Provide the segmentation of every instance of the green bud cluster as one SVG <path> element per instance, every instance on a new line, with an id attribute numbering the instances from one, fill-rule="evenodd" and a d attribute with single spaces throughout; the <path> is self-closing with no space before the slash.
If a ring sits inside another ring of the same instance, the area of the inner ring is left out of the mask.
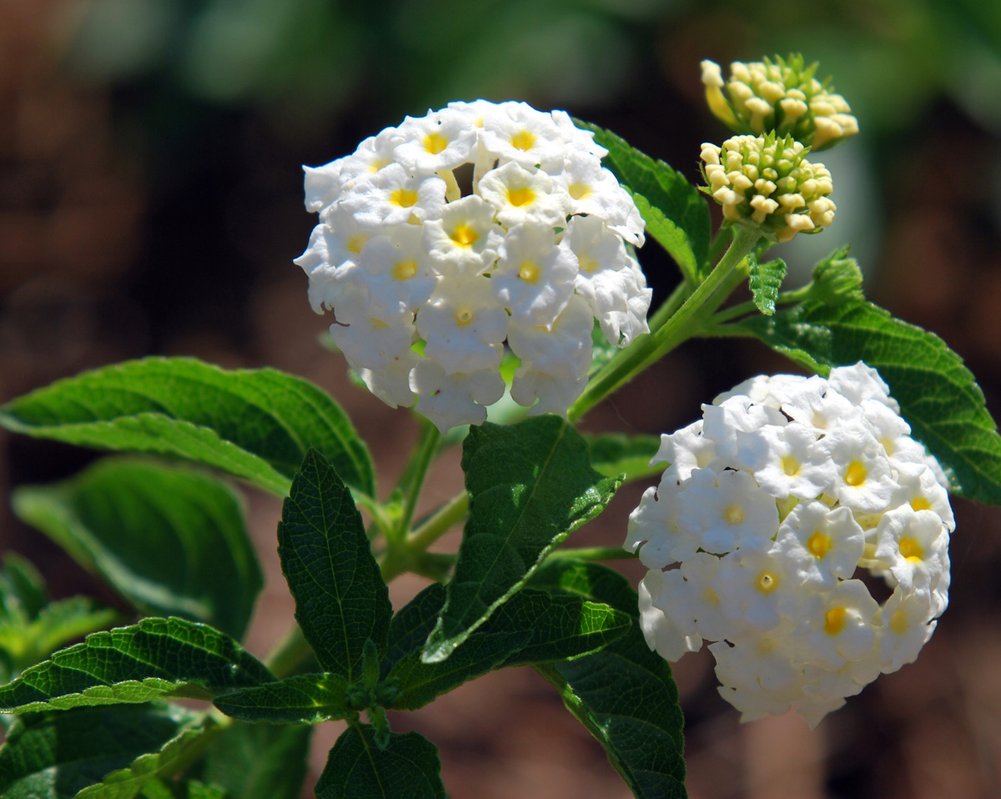
<path id="1" fill-rule="evenodd" d="M 702 189 L 722 206 L 724 217 L 729 222 L 758 226 L 763 234 L 779 242 L 788 241 L 799 232 L 818 232 L 833 221 L 836 206 L 829 196 L 833 190 L 830 172 L 821 164 L 813 164 L 805 159 L 808 148 L 788 135 L 779 137 L 772 131 L 765 136 L 741 135 L 732 137 L 719 146 L 705 142 L 701 149 L 702 171 L 707 187 Z"/>
<path id="2" fill-rule="evenodd" d="M 764 58 L 762 62 L 732 62 L 728 79 L 724 81 L 721 67 L 710 59 L 702 62 L 702 78 L 709 107 L 714 114 L 736 133 L 752 133 L 759 136 L 772 130 L 780 135 L 790 135 L 815 151 L 825 149 L 858 132 L 858 123 L 845 99 L 834 92 L 828 81 L 821 82 L 815 78 L 818 63 L 807 65 L 800 54 L 787 57 Z"/>

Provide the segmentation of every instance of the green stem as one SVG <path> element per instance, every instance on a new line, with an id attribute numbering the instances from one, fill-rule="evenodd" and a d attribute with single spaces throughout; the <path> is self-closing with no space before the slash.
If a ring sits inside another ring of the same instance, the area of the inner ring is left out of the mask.
<path id="1" fill-rule="evenodd" d="M 730 246 L 710 273 L 659 326 L 655 325 L 666 315 L 655 314 L 655 323 L 649 335 L 638 338 L 614 358 L 592 380 L 568 412 L 568 419 L 572 422 L 578 420 L 598 403 L 683 342 L 697 334 L 700 326 L 747 276 L 738 268 L 760 239 L 759 232 L 754 228 L 736 225 Z"/>
<path id="2" fill-rule="evenodd" d="M 548 556 L 547 560 L 566 558 L 589 561 L 636 559 L 637 555 L 619 547 L 584 547 L 580 548 L 568 548 L 555 550 Z"/>
<path id="3" fill-rule="evenodd" d="M 418 443 L 411 456 L 400 482 L 400 489 L 406 494 L 402 513 L 393 531 L 392 539 L 389 543 L 391 547 L 404 539 L 412 521 L 427 472 L 438 450 L 441 435 L 436 426 L 425 419 L 421 418 L 421 431 Z"/>

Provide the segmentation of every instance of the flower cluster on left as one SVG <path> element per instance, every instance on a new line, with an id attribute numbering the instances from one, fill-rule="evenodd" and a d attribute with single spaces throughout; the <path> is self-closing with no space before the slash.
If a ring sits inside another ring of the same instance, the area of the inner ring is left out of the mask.
<path id="1" fill-rule="evenodd" d="M 535 413 L 564 413 L 584 388 L 592 358 L 592 330 L 596 320 L 609 343 L 622 346 L 647 329 L 646 316 L 652 294 L 630 248 L 643 244 L 643 222 L 630 196 L 599 161 L 606 152 L 563 111 L 540 112 L 523 103 L 460 102 L 386 129 L 362 142 L 353 154 L 305 172 L 306 206 L 320 216 L 305 253 L 296 260 L 309 277 L 309 299 L 315 311 L 333 310 L 332 338 L 371 391 L 391 406 L 413 406 L 443 430 L 464 423 L 478 424 L 506 389 L 500 366 L 508 352 L 516 360 L 510 396 Z"/>

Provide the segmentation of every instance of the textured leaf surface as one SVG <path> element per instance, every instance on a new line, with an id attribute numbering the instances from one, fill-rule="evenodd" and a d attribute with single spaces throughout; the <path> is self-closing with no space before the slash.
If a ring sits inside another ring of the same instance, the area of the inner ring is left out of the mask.
<path id="1" fill-rule="evenodd" d="M 636 622 L 629 632 L 597 653 L 574 660 L 538 666 L 538 670 L 558 688 L 567 707 L 603 746 L 610 760 L 636 797 L 643 799 L 683 799 L 686 795 L 684 784 L 685 776 L 683 722 L 676 688 L 666 661 L 649 649 L 639 626 L 637 596 L 621 575 L 600 565 L 559 559 L 545 565 L 532 584 L 603 602 L 630 614 Z"/>
<path id="2" fill-rule="evenodd" d="M 438 622 L 425 647 L 424 656 L 429 662 L 444 659 L 521 587 L 553 547 L 604 509 L 621 482 L 601 475 L 589 466 L 587 443 L 563 420 L 554 416 L 542 416 L 504 427 L 488 423 L 471 429 L 463 445 L 462 464 L 470 497 L 470 512 L 454 575 L 447 587 L 447 599 Z"/>
<path id="3" fill-rule="evenodd" d="M 983 393 L 962 361 L 937 335 L 890 316 L 889 312 L 869 302 L 857 301 L 831 306 L 813 302 L 800 304 L 776 313 L 774 317 L 748 319 L 741 323 L 741 328 L 752 333 L 768 345 L 810 369 L 826 375 L 833 366 L 854 364 L 859 359 L 877 370 L 889 386 L 915 436 L 932 452 L 948 473 L 954 490 L 963 496 L 991 504 L 1001 504 L 1001 442 L 995 421 L 986 408 Z"/>
<path id="4" fill-rule="evenodd" d="M 647 232 L 675 259 L 687 279 L 694 281 L 707 262 L 710 233 L 710 217 L 707 204 L 695 187 L 681 174 L 662 161 L 653 159 L 631 146 L 623 139 L 611 132 L 591 124 L 577 121 L 578 125 L 595 132 L 595 141 L 610 151 L 603 162 L 630 191 L 647 226 Z"/>
<path id="5" fill-rule="evenodd" d="M 126 767 L 112 771 L 103 777 L 101 781 L 80 791 L 73 799 L 131 799 L 149 783 L 155 780 L 161 775 L 168 777 L 188 767 L 203 751 L 207 742 L 207 729 L 215 725 L 207 720 L 200 724 L 193 723 L 184 727 L 158 750 L 142 754 Z"/>
<path id="6" fill-rule="evenodd" d="M 444 799 L 445 793 L 440 776 L 440 761 L 435 746 L 417 733 L 391 734 L 387 745 L 383 750 L 376 745 L 373 729 L 367 725 L 354 725 L 342 734 L 330 752 L 326 766 L 316 786 L 316 799 Z"/>
<path id="7" fill-rule="evenodd" d="M 200 724 L 201 715 L 173 705 L 145 705 L 108 708 L 84 708 L 58 714 L 35 714 L 17 719 L 0 751 L 0 795 L 7 799 L 69 799 L 88 787 L 99 783 L 112 772 L 128 768 L 144 755 L 157 752 Z"/>
<path id="8" fill-rule="evenodd" d="M 749 286 L 755 306 L 763 315 L 770 316 L 774 314 L 779 291 L 787 273 L 787 267 L 783 259 L 775 259 L 761 264 L 753 254 L 749 254 L 748 258 L 750 270 L 749 275 Z"/>
<path id="9" fill-rule="evenodd" d="M 13 431 L 83 446 L 177 456 L 217 468 L 283 496 L 308 447 L 321 451 L 350 486 L 371 495 L 375 488 L 370 456 L 342 409 L 328 395 L 309 382 L 272 369 L 226 371 L 190 358 L 149 358 L 91 371 L 56 383 L 9 402 L 0 409 L 0 424 Z"/>
<path id="10" fill-rule="evenodd" d="M 26 670 L 18 679 L 0 689 L 0 712 L 17 712 L 68 709 L 83 706 L 146 702 L 165 695 L 210 696 L 229 690 L 255 685 L 274 679 L 264 666 L 228 636 L 208 626 L 177 618 L 147 618 L 135 625 L 92 634 L 81 643 L 55 653 L 47 660 Z"/>
<path id="11" fill-rule="evenodd" d="M 209 783 L 225 788 L 228 796 L 238 799 L 299 799 L 306 774 L 311 728 L 306 726 L 237 723 L 213 738 L 205 755 L 204 779 Z"/>
<path id="12" fill-rule="evenodd" d="M 248 721 L 293 722 L 314 723 L 331 719 L 345 718 L 351 710 L 348 699 L 348 681 L 341 675 L 326 673 L 297 675 L 277 681 L 224 694 L 215 699 L 215 706 L 228 715 Z"/>
<path id="13" fill-rule="evenodd" d="M 443 587 L 436 584 L 428 587 L 394 617 L 390 635 L 390 651 L 385 665 L 389 668 L 386 682 L 397 686 L 398 692 L 387 706 L 400 709 L 416 709 L 463 683 L 497 668 L 578 657 L 601 648 L 627 632 L 633 626 L 629 615 L 600 604 L 569 596 L 555 596 L 543 591 L 524 589 L 506 602 L 446 660 L 432 663 L 421 662 L 421 646 L 435 623 L 445 595 Z"/>
<path id="14" fill-rule="evenodd" d="M 641 479 L 661 473 L 664 468 L 663 464 L 650 465 L 650 461 L 659 449 L 661 437 L 654 435 L 630 435 L 614 434 L 584 435 L 589 447 L 591 465 L 597 471 L 608 478 L 623 475 L 626 481 Z"/>
<path id="15" fill-rule="evenodd" d="M 346 486 L 335 471 L 319 453 L 310 450 L 293 482 L 290 495 L 285 501 L 278 530 L 279 552 L 285 576 L 296 602 L 296 619 L 324 669 L 343 676 L 351 683 L 360 679 L 364 644 L 370 638 L 380 655 L 384 652 L 392 611 L 387 588 L 372 555 L 361 517 Z"/>
<path id="16" fill-rule="evenodd" d="M 128 459 L 109 459 L 100 462 L 73 479 L 57 485 L 17 489 L 12 504 L 19 517 L 43 531 L 87 569 L 96 572 L 143 613 L 160 616 L 176 615 L 210 624 L 241 639 L 263 582 L 256 556 L 247 533 L 242 508 L 235 494 L 216 479 L 190 470 Z"/>

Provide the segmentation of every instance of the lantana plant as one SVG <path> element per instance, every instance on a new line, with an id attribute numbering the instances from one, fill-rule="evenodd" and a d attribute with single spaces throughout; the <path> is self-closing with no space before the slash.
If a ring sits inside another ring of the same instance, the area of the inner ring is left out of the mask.
<path id="1" fill-rule="evenodd" d="M 808 284 L 786 289 L 784 261 L 766 256 L 773 245 L 833 226 L 837 178 L 814 155 L 859 132 L 848 103 L 798 55 L 722 68 L 708 60 L 701 67 L 709 107 L 735 135 L 701 147 L 700 186 L 602 128 L 518 102 L 457 102 L 381 131 L 344 157 L 305 172 L 306 206 L 319 220 L 298 263 L 307 276 L 309 304 L 330 316 L 330 337 L 365 391 L 420 420 L 421 434 L 397 486 L 380 498 L 368 448 L 335 398 L 302 379 L 270 369 L 228 371 L 190 358 L 147 358 L 83 373 L 9 402 L 0 409 L 0 424 L 16 433 L 117 452 L 59 485 L 19 487 L 12 508 L 112 587 L 134 612 L 128 619 L 81 598 L 52 602 L 35 567 L 8 553 L 0 577 L 0 699 L 6 741 L 0 748 L 0 794 L 6 797 L 299 797 L 313 725 L 346 721 L 315 787 L 317 797 L 444 797 L 436 745 L 416 732 L 394 732 L 390 713 L 413 710 L 492 670 L 520 664 L 536 668 L 595 739 L 636 797 L 685 796 L 682 714 L 669 663 L 709 642 L 722 695 L 746 721 L 795 709 L 813 726 L 873 680 L 916 659 L 947 607 L 952 516 L 948 493 L 1001 505 L 1001 440 L 973 376 L 937 336 L 893 317 L 864 297 L 860 269 L 843 246 L 816 264 Z M 800 373 L 755 377 L 692 410 L 692 423 L 667 435 L 581 434 L 576 426 L 593 407 L 691 338 L 754 338 L 790 359 Z M 241 645 L 263 582 L 233 481 L 285 497 L 276 545 L 296 610 L 288 634 L 267 653 L 252 654 Z M 574 547 L 569 536 L 604 511 L 623 482 L 656 479 L 606 547 Z M 466 489 L 424 515 L 417 514 L 426 474 L 440 453 L 459 445 Z M 681 273 L 675 290 L 653 310 L 639 250 L 649 238 L 668 252 Z M 409 572 L 431 584 L 400 608 L 391 605 L 386 584 Z M 602 560 L 637 556 L 648 572 L 636 588 Z M 464 531 L 457 553 L 430 548 L 458 524 Z"/>

